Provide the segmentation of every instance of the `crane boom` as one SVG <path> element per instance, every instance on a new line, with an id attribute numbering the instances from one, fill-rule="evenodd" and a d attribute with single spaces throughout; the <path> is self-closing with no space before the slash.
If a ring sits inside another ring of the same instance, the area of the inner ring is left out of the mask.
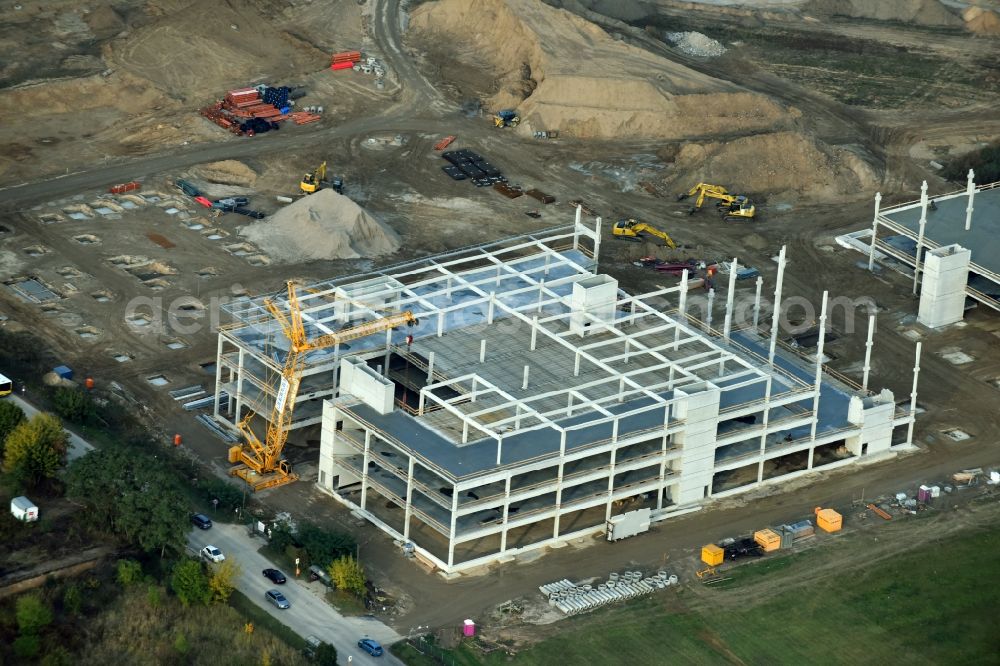
<path id="1" fill-rule="evenodd" d="M 309 340 L 306 335 L 301 308 L 294 282 L 287 282 L 287 314 L 271 299 L 265 299 L 264 305 L 274 318 L 289 342 L 289 348 L 281 373 L 281 382 L 273 406 L 263 443 L 250 426 L 254 413 L 250 413 L 239 422 L 238 427 L 246 439 L 246 443 L 233 446 L 229 451 L 229 461 L 238 465 L 231 470 L 231 474 L 245 479 L 250 487 L 255 491 L 290 483 L 298 478 L 282 455 L 286 443 L 301 379 L 305 356 L 308 352 L 334 347 L 342 343 L 391 329 L 404 324 L 413 324 L 417 321 L 411 311 L 389 314 L 383 317 Z"/>

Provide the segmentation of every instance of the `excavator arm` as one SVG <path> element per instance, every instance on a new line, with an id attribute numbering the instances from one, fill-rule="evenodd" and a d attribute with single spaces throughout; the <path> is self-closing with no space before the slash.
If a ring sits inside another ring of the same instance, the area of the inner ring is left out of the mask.
<path id="1" fill-rule="evenodd" d="M 668 234 L 660 230 L 645 223 L 640 223 L 633 228 L 637 235 L 639 234 L 646 233 L 659 238 L 665 243 L 663 244 L 671 249 L 676 249 L 676 244 Z"/>

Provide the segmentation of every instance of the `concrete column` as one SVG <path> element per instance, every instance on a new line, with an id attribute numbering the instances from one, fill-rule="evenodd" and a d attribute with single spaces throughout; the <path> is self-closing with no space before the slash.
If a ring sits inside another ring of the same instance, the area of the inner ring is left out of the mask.
<path id="1" fill-rule="evenodd" d="M 927 219 L 928 199 L 927 193 L 928 185 L 924 180 L 921 187 L 921 194 L 920 201 L 921 213 L 919 221 L 919 229 L 916 247 L 913 288 L 912 293 L 917 294 L 921 264 L 922 264 L 921 257 Z"/>
<path id="2" fill-rule="evenodd" d="M 528 387 L 530 367 L 529 365 L 524 365 L 523 371 L 522 390 L 526 390 Z"/>
<path id="3" fill-rule="evenodd" d="M 975 176 L 974 171 L 970 169 L 967 176 L 967 194 L 969 199 L 966 211 L 966 217 L 965 230 L 967 231 L 971 229 L 972 215 L 974 210 L 973 205 L 973 201 L 976 190 L 974 180 Z"/>
<path id="4" fill-rule="evenodd" d="M 689 273 L 687 269 L 683 269 L 680 287 L 680 291 L 677 322 L 680 326 L 686 323 L 686 306 L 688 287 Z M 680 329 L 679 326 L 675 329 L 674 345 L 673 349 L 677 350 L 679 346 Z"/>
<path id="5" fill-rule="evenodd" d="M 530 350 L 533 351 L 536 349 L 538 326 L 538 316 L 534 315 L 532 318 L 532 325 L 530 346 Z"/>
<path id="6" fill-rule="evenodd" d="M 366 510 L 367 493 L 368 485 L 368 475 L 369 463 L 371 459 L 371 455 L 370 451 L 372 432 L 366 429 L 365 432 L 364 446 L 363 465 L 361 480 L 362 486 L 361 490 L 360 509 Z"/>
<path id="7" fill-rule="evenodd" d="M 457 514 L 459 490 L 456 484 L 453 488 L 452 504 L 449 537 L 448 565 L 450 569 L 454 564 L 454 556 Z"/>
<path id="8" fill-rule="evenodd" d="M 237 366 L 236 393 L 235 399 L 236 399 L 235 411 L 233 417 L 233 423 L 238 424 L 242 418 L 243 397 L 244 363 L 244 358 L 245 354 L 244 350 L 241 346 L 238 351 Z"/>
<path id="9" fill-rule="evenodd" d="M 596 217 L 595 231 L 596 235 L 594 242 L 594 248 L 593 252 L 595 265 L 599 260 L 599 256 L 602 234 L 602 217 Z"/>
<path id="10" fill-rule="evenodd" d="M 866 346 L 866 350 L 863 370 L 862 385 L 862 389 L 866 391 L 868 390 L 869 375 L 871 367 L 871 355 L 873 344 L 873 337 L 875 326 L 876 317 L 874 314 L 869 316 L 869 323 Z"/>
<path id="11" fill-rule="evenodd" d="M 931 328 L 942 327 L 962 320 L 964 313 L 971 251 L 954 244 L 929 250 L 925 254 L 918 313 L 918 322 Z"/>
<path id="12" fill-rule="evenodd" d="M 222 369 L 223 365 L 222 361 L 223 355 L 223 336 L 217 335 L 217 350 L 215 380 L 215 398 L 213 402 L 213 417 L 218 421 L 220 414 L 220 401 Z"/>
<path id="13" fill-rule="evenodd" d="M 412 497 L 414 473 L 414 458 L 410 455 L 407 481 L 406 502 L 405 508 L 404 531 L 404 540 L 409 540 L 410 526 L 410 520 L 412 513 Z"/>
<path id="14" fill-rule="evenodd" d="M 739 267 L 737 258 L 734 258 L 731 265 L 730 277 L 729 281 L 727 298 L 726 311 L 724 323 L 724 340 L 729 343 L 732 323 L 732 316 L 736 284 L 737 271 Z"/>
<path id="15" fill-rule="evenodd" d="M 920 369 L 920 359 L 922 347 L 922 343 L 917 341 L 915 351 L 915 359 L 913 371 L 913 380 L 911 394 L 910 412 L 911 420 L 908 426 L 906 444 L 912 444 L 915 424 L 917 401 L 917 396 L 918 380 Z"/>
<path id="16" fill-rule="evenodd" d="M 438 314 L 438 319 L 437 336 L 441 337 L 443 336 L 445 320 L 445 312 L 441 310 Z"/>
<path id="17" fill-rule="evenodd" d="M 574 377 L 579 376 L 581 359 L 581 354 L 578 349 L 575 354 L 574 367 Z"/>
<path id="18" fill-rule="evenodd" d="M 497 451 L 496 464 L 498 467 L 501 463 L 502 451 L 502 443 L 503 437 L 502 435 L 497 438 Z"/>
<path id="19" fill-rule="evenodd" d="M 707 328 L 711 331 L 712 325 L 713 306 L 714 302 L 715 292 L 714 288 L 710 288 L 708 294 L 707 302 L 706 323 Z"/>
<path id="20" fill-rule="evenodd" d="M 758 333 L 758 324 L 759 320 L 761 296 L 763 281 L 762 277 L 758 276 L 756 283 L 756 287 L 755 302 L 753 310 L 753 329 L 755 334 Z"/>
<path id="21" fill-rule="evenodd" d="M 555 511 L 553 530 L 553 539 L 558 538 L 559 533 L 561 506 L 561 498 L 563 486 L 563 481 L 566 443 L 566 432 L 564 429 L 560 434 L 560 451 L 557 478 L 555 505 L 556 513 Z"/>
<path id="22" fill-rule="evenodd" d="M 575 225 L 573 239 L 573 249 L 578 251 L 579 247 L 579 232 L 575 229 L 581 225 L 582 215 L 582 206 L 578 205 L 576 209 L 575 221 Z M 546 275 L 547 273 L 547 265 L 546 267 Z"/>
<path id="23" fill-rule="evenodd" d="M 380 373 L 387 377 L 389 373 L 391 349 L 392 347 L 392 328 L 386 330 L 386 341 L 383 365 L 384 372 Z"/>
<path id="24" fill-rule="evenodd" d="M 677 435 L 681 449 L 681 475 L 676 503 L 683 505 L 699 503 L 711 494 L 711 487 L 715 464 L 715 444 L 719 413 L 720 390 L 706 384 L 699 390 L 693 390 L 686 386 L 676 391 L 681 399 L 676 404 L 675 417 L 686 420 L 683 431 Z"/>
<path id="25" fill-rule="evenodd" d="M 772 323 L 768 361 L 773 367 L 777 338 L 780 326 L 781 304 L 781 298 L 784 272 L 786 261 L 786 246 L 782 246 L 779 254 L 777 280 L 774 295 L 774 310 L 772 318 Z"/>
<path id="26" fill-rule="evenodd" d="M 479 362 L 484 364 L 486 353 L 486 339 L 481 339 L 480 349 Z"/>
<path id="27" fill-rule="evenodd" d="M 573 393 L 567 393 L 567 407 L 566 416 L 568 417 L 572 416 L 573 410 Z"/>
<path id="28" fill-rule="evenodd" d="M 606 512 L 605 521 L 610 520 L 612 512 L 616 460 L 618 448 L 617 441 L 617 437 L 614 437 L 615 441 L 610 453 L 610 465 L 609 470 L 607 491 Z M 617 433 L 617 418 L 615 421 L 615 430 Z"/>
<path id="29" fill-rule="evenodd" d="M 818 423 L 818 415 L 822 377 L 823 357 L 825 338 L 828 300 L 828 291 L 823 292 L 821 311 L 819 322 L 819 338 L 817 343 L 815 373 L 814 381 L 813 414 L 810 435 L 811 440 L 815 442 Z M 812 468 L 813 448 L 809 449 L 809 460 L 808 467 Z"/>
<path id="30" fill-rule="evenodd" d="M 488 324 L 492 324 L 494 319 L 495 305 L 495 292 L 489 292 L 489 299 L 487 321 Z"/>
<path id="31" fill-rule="evenodd" d="M 877 192 L 875 196 L 875 209 L 872 227 L 872 234 L 869 252 L 869 260 L 868 269 L 870 272 L 874 270 L 875 251 L 880 210 L 881 193 Z"/>
<path id="32" fill-rule="evenodd" d="M 505 480 L 504 503 L 504 514 L 502 524 L 500 554 L 503 554 L 506 550 L 507 535 L 508 531 L 509 510 L 511 486 L 511 481 L 512 475 L 508 473 Z"/>
<path id="33" fill-rule="evenodd" d="M 428 365 L 427 378 L 426 383 L 430 384 L 433 383 L 433 372 L 434 370 L 435 352 L 431 350 L 428 354 Z"/>

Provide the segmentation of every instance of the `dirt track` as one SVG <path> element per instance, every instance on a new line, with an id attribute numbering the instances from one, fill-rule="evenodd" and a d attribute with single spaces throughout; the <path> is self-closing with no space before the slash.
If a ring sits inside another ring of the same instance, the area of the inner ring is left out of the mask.
<path id="1" fill-rule="evenodd" d="M 275 192 L 288 191 L 303 166 L 330 157 L 351 171 L 352 194 L 404 236 L 404 250 L 387 263 L 570 220 L 571 210 L 562 204 L 545 207 L 538 222 L 522 214 L 531 206 L 446 180 L 431 146 L 441 135 L 458 134 L 459 144 L 480 150 L 518 182 L 536 184 L 565 202 L 581 196 L 610 220 L 624 214 L 660 223 L 694 255 L 738 258 L 761 269 L 770 287 L 775 271 L 770 256 L 785 243 L 791 259 L 784 290 L 817 302 L 824 288 L 853 297 L 870 294 L 885 311 L 880 315 L 873 384 L 892 388 L 901 401 L 910 391 L 913 341 L 902 335 L 915 308 L 906 279 L 891 274 L 875 279 L 854 265 L 861 255 L 828 250 L 836 233 L 858 228 L 871 214 L 865 193 L 851 204 L 796 204 L 787 212 L 768 208 L 755 228 L 723 225 L 708 215 L 688 217 L 669 191 L 658 198 L 586 164 L 634 167 L 633 157 L 660 149 L 648 141 L 588 142 L 567 139 L 545 142 L 494 130 L 485 118 L 467 117 L 434 77 L 434 69 L 410 57 L 400 29 L 400 0 L 372 2 L 372 39 L 398 80 L 384 108 L 323 127 L 306 126 L 245 140 L 223 139 L 96 166 L 81 172 L 0 190 L 0 209 L 17 231 L 10 250 L 41 242 L 53 252 L 31 266 L 49 271 L 67 263 L 79 266 L 94 283 L 117 294 L 116 304 L 100 309 L 85 294 L 68 303 L 105 334 L 97 343 L 84 343 L 32 307 L 3 295 L 4 312 L 23 326 L 44 332 L 62 358 L 85 365 L 100 380 L 117 379 L 152 411 L 164 435 L 181 432 L 186 443 L 219 471 L 225 469 L 225 447 L 143 378 L 170 367 L 175 387 L 209 381 L 197 364 L 214 359 L 215 337 L 206 329 L 188 339 L 188 349 L 166 353 L 161 340 L 137 336 L 122 320 L 121 306 L 131 296 L 148 295 L 137 282 L 67 237 L 90 223 L 43 226 L 24 214 L 34 205 L 83 191 L 91 195 L 113 183 L 148 176 L 151 184 L 198 163 L 232 158 L 262 164 Z M 441 625 L 478 615 L 492 605 L 527 593 L 556 578 L 597 576 L 625 566 L 650 567 L 689 561 L 700 544 L 806 515 L 816 505 L 846 506 L 854 497 L 914 488 L 961 468 L 1000 463 L 995 415 L 1000 407 L 1000 392 L 990 381 L 1000 376 L 995 342 L 1000 323 L 991 313 L 973 312 L 967 327 L 925 337 L 919 401 L 929 410 L 918 420 L 919 453 L 857 470 L 822 476 L 806 487 L 739 506 L 702 512 L 658 526 L 651 535 L 617 544 L 563 549 L 529 565 L 506 565 L 485 576 L 446 582 L 401 559 L 396 548 L 373 528 L 358 526 L 336 505 L 304 482 L 266 495 L 268 504 L 300 516 L 305 510 L 350 528 L 361 537 L 361 557 L 381 584 L 405 600 L 406 612 L 392 620 L 402 633 L 416 625 Z M 832 145 L 853 145 L 886 177 L 883 192 L 909 198 L 920 177 L 944 187 L 909 151 L 918 139 L 947 140 L 965 134 L 1000 135 L 1000 122 L 990 106 L 888 113 L 847 106 L 749 63 L 744 66 L 683 56 L 645 33 L 614 25 L 649 51 L 797 107 L 808 130 Z M 302 264 L 281 271 L 247 265 L 179 229 L 164 232 L 179 248 L 160 257 L 179 265 L 180 275 L 163 296 L 224 294 L 237 282 L 257 292 L 273 289 L 289 276 L 323 277 L 362 270 L 359 263 Z M 657 252 L 656 248 L 606 243 L 600 268 L 615 275 L 630 291 L 649 290 L 660 278 L 630 265 L 637 252 Z M 147 232 L 163 231 L 163 221 L 136 217 L 113 240 L 152 255 L 159 251 L 147 242 Z M 852 368 L 862 356 L 863 330 L 832 345 L 835 368 Z M 955 343 L 977 358 L 977 370 L 969 373 L 939 358 L 936 352 Z M 406 146 L 378 151 L 369 147 L 369 138 L 397 133 L 406 137 Z M 105 350 L 124 346 L 137 353 L 134 362 L 124 367 L 108 359 Z M 307 477 L 316 450 L 297 447 L 291 453 Z M 975 436 L 962 444 L 949 441 L 939 431 L 958 425 Z M 198 281 L 193 273 L 211 264 L 219 276 Z M 671 169 L 670 160 L 654 156 L 661 164 L 638 179 Z"/>

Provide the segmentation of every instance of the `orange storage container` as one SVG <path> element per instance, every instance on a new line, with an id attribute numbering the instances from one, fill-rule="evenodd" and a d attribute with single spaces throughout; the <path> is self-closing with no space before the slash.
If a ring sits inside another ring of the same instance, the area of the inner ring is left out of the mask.
<path id="1" fill-rule="evenodd" d="M 724 549 L 714 544 L 709 544 L 702 547 L 701 558 L 703 562 L 710 566 L 714 566 L 722 564 L 724 560 Z"/>
<path id="2" fill-rule="evenodd" d="M 832 509 L 825 509 L 817 508 L 815 512 L 817 517 L 816 521 L 819 528 L 829 533 L 835 532 L 842 529 L 842 515 Z"/>
<path id="3" fill-rule="evenodd" d="M 763 529 L 754 533 L 754 541 L 766 552 L 770 552 L 778 550 L 780 547 L 781 539 L 779 534 L 770 529 Z"/>

